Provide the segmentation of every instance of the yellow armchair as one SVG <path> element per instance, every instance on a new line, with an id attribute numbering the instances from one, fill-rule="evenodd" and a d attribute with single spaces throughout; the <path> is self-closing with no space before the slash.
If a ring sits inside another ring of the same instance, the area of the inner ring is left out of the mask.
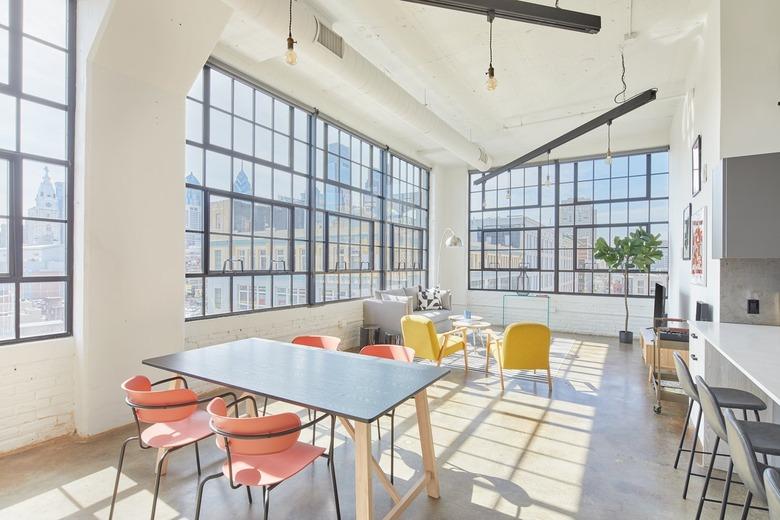
<path id="1" fill-rule="evenodd" d="M 490 349 L 498 363 L 502 392 L 504 387 L 503 369 L 517 370 L 546 369 L 549 391 L 552 392 L 552 382 L 549 357 L 551 340 L 551 331 L 546 325 L 535 323 L 516 323 L 508 325 L 503 336 L 497 338 L 491 334 Z"/>
<path id="2" fill-rule="evenodd" d="M 405 346 L 414 349 L 416 357 L 436 361 L 439 366 L 442 359 L 462 350 L 464 354 L 464 367 L 468 372 L 468 359 L 466 347 L 466 337 L 467 331 L 463 329 L 456 329 L 437 335 L 433 322 L 424 316 L 408 315 L 401 318 L 401 327 Z"/>

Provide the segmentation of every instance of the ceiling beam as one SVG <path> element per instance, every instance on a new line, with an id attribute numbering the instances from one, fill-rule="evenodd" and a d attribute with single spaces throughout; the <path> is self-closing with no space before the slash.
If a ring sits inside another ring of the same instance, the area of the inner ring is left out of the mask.
<path id="1" fill-rule="evenodd" d="M 533 159 L 599 127 L 610 123 L 614 120 L 656 99 L 658 90 L 654 88 L 645 91 L 627 100 L 616 107 L 600 115 L 593 119 L 514 160 L 502 166 L 492 168 L 483 175 L 474 181 L 474 185 L 479 185 L 493 178 L 506 171 L 524 164 Z"/>
<path id="2" fill-rule="evenodd" d="M 402 0 L 408 2 L 488 16 L 491 12 L 495 17 L 500 18 L 556 28 L 594 34 L 599 32 L 601 28 L 601 20 L 600 16 L 517 0 Z"/>

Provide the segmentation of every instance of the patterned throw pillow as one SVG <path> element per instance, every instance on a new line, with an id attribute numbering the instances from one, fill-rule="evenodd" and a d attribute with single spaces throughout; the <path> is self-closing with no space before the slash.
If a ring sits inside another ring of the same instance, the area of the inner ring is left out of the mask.
<path id="1" fill-rule="evenodd" d="M 424 289 L 420 288 L 418 295 L 419 306 L 421 310 L 438 310 L 442 309 L 441 292 L 438 288 Z"/>

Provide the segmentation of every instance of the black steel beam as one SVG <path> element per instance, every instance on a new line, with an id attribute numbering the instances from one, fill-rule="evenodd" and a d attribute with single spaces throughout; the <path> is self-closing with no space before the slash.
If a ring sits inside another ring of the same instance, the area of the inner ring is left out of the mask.
<path id="1" fill-rule="evenodd" d="M 492 12 L 496 17 L 516 21 L 593 34 L 598 33 L 601 28 L 601 20 L 600 16 L 517 0 L 402 0 L 407 2 L 484 15 Z"/>
<path id="2" fill-rule="evenodd" d="M 656 99 L 657 89 L 653 88 L 645 91 L 627 100 L 619 105 L 574 129 L 560 136 L 514 160 L 501 166 L 492 168 L 474 182 L 475 185 L 481 184 L 505 171 L 519 166 L 580 136 L 608 123 Z"/>

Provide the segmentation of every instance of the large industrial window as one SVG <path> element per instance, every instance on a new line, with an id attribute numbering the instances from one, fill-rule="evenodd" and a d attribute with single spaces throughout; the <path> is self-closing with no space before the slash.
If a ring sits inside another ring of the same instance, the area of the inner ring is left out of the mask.
<path id="1" fill-rule="evenodd" d="M 0 3 L 0 344 L 67 335 L 72 331 L 72 210 L 75 61 L 75 1 L 61 0 L 52 2 L 9 0 Z"/>
<path id="2" fill-rule="evenodd" d="M 381 287 L 380 268 L 381 254 L 382 188 L 385 153 L 379 146 L 319 118 L 316 125 L 315 178 L 316 205 L 315 226 L 315 266 L 314 270 L 315 302 L 343 300 L 370 296 Z"/>
<path id="3" fill-rule="evenodd" d="M 185 318 L 194 319 L 368 297 L 383 286 L 424 285 L 427 279 L 428 170 L 370 140 L 311 111 L 304 110 L 219 67 L 207 65 L 187 96 L 185 226 Z"/>
<path id="4" fill-rule="evenodd" d="M 206 67 L 187 96 L 186 195 L 185 267 L 186 271 L 185 316 L 191 318 L 308 304 L 307 278 L 309 251 L 308 227 L 309 211 L 309 152 L 310 114 L 215 68 Z"/>
<path id="5" fill-rule="evenodd" d="M 659 150 L 615 156 L 610 164 L 601 157 L 534 165 L 505 172 L 481 185 L 472 184 L 481 174 L 470 174 L 469 288 L 480 290 L 517 291 L 582 294 L 623 294 L 623 278 L 619 273 L 611 274 L 604 263 L 593 258 L 592 248 L 600 236 L 611 242 L 617 236 L 623 236 L 639 226 L 662 236 L 664 259 L 653 266 L 649 274 L 634 272 L 629 275 L 629 294 L 633 296 L 651 296 L 655 281 L 666 285 L 668 266 L 668 151 Z"/>
<path id="6" fill-rule="evenodd" d="M 387 232 L 387 247 L 386 272 L 387 286 L 391 288 L 426 286 L 428 267 L 428 202 L 429 172 L 391 153 L 390 172 L 387 184 L 388 191 L 387 214 L 388 227 Z"/>

